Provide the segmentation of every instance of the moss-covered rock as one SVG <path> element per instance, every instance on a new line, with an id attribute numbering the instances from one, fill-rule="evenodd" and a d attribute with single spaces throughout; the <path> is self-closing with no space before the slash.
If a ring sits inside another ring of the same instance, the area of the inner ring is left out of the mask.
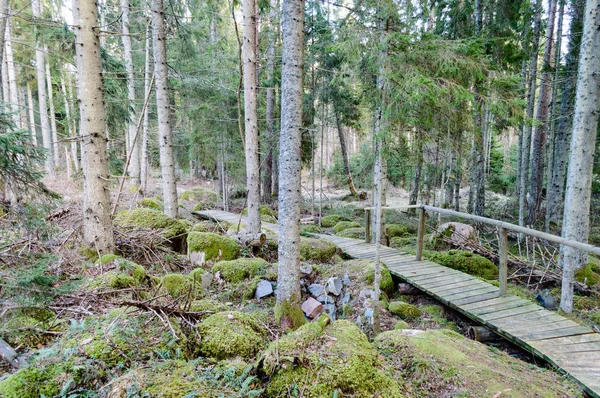
<path id="1" fill-rule="evenodd" d="M 330 228 L 334 226 L 341 221 L 342 221 L 342 217 L 338 215 L 329 215 L 321 218 L 321 226 L 325 228 Z"/>
<path id="2" fill-rule="evenodd" d="M 404 225 L 398 224 L 387 224 L 386 227 L 386 234 L 390 239 L 396 237 L 405 237 L 409 234 L 407 229 Z"/>
<path id="3" fill-rule="evenodd" d="M 392 294 L 394 292 L 395 288 L 394 282 L 392 276 L 387 267 L 384 263 L 380 263 L 380 269 L 381 277 L 379 285 L 380 289 L 384 292 L 388 294 Z M 374 274 L 375 264 L 371 262 L 366 264 L 366 271 L 363 280 L 371 285 L 374 281 Z"/>
<path id="4" fill-rule="evenodd" d="M 208 232 L 190 232 L 187 238 L 188 252 L 205 252 L 205 260 L 209 260 L 217 258 L 224 260 L 233 260 L 240 256 L 241 247 L 234 239 L 230 237 Z"/>
<path id="5" fill-rule="evenodd" d="M 397 237 L 392 237 L 390 240 L 390 247 L 393 248 L 401 248 L 403 247 L 411 244 L 411 242 L 410 238 L 395 236 Z"/>
<path id="6" fill-rule="evenodd" d="M 164 237 L 172 241 L 175 246 L 180 246 L 184 240 L 187 232 L 186 226 L 180 221 L 174 219 L 159 211 L 147 208 L 138 208 L 131 210 L 124 210 L 118 213 L 114 220 L 115 225 L 127 227 L 140 227 L 161 230 Z"/>
<path id="7" fill-rule="evenodd" d="M 145 268 L 138 264 L 114 255 L 105 255 L 97 261 L 109 261 L 102 264 L 112 264 L 115 269 L 96 276 L 91 280 L 90 287 L 95 288 L 124 289 L 139 286 L 147 282 L 148 278 Z"/>
<path id="8" fill-rule="evenodd" d="M 302 261 L 315 261 L 321 263 L 329 262 L 333 259 L 337 252 L 337 248 L 334 244 L 324 240 L 313 238 L 301 237 L 300 244 L 300 255 Z"/>
<path id="9" fill-rule="evenodd" d="M 15 347 L 20 346 L 34 348 L 39 345 L 43 345 L 53 340 L 53 336 L 45 333 L 40 333 L 41 330 L 46 330 L 52 325 L 54 331 L 60 331 L 62 328 L 61 322 L 57 320 L 54 312 L 48 309 L 42 308 L 27 307 L 18 309 L 9 310 L 2 316 L 0 324 L 0 336 L 8 342 L 11 346 Z"/>
<path id="10" fill-rule="evenodd" d="M 340 221 L 332 228 L 335 234 L 336 233 L 337 234 L 346 229 L 353 228 L 357 228 L 362 226 L 359 223 L 351 221 Z"/>
<path id="11" fill-rule="evenodd" d="M 43 367 L 31 366 L 21 369 L 0 382 L 0 397 L 7 398 L 28 398 L 51 397 L 56 396 L 60 393 L 61 387 L 59 380 L 60 376 L 68 377 L 67 371 L 70 369 L 61 367 L 58 363 L 53 365 Z"/>
<path id="12" fill-rule="evenodd" d="M 433 397 L 442 396 L 443 391 L 454 397 L 490 397 L 504 391 L 509 396 L 530 398 L 539 397 L 552 397 L 581 396 L 574 384 L 548 370 L 537 368 L 526 362 L 518 360 L 501 351 L 465 338 L 459 334 L 445 329 L 437 329 L 414 334 L 404 334 L 402 330 L 395 330 L 379 334 L 375 339 L 374 344 L 393 373 L 394 378 L 404 380 L 420 396 Z"/>
<path id="13" fill-rule="evenodd" d="M 262 348 L 266 341 L 267 331 L 255 317 L 249 314 L 235 311 L 227 311 L 214 314 L 210 316 L 197 326 L 197 330 L 201 338 L 198 344 L 198 352 L 203 356 L 220 359 L 239 357 L 247 358 L 251 358 Z"/>
<path id="14" fill-rule="evenodd" d="M 300 227 L 300 231 L 301 235 L 305 236 L 309 236 L 310 234 L 321 233 L 322 231 L 320 227 L 318 225 L 314 224 L 307 224 L 305 225 L 301 225 Z"/>
<path id="15" fill-rule="evenodd" d="M 584 283 L 591 287 L 595 286 L 600 284 L 600 268 L 595 264 L 590 262 L 585 266 L 576 271 L 575 275 L 575 279 L 579 282 Z"/>
<path id="16" fill-rule="evenodd" d="M 337 235 L 341 237 L 357 239 L 364 239 L 366 234 L 365 229 L 364 227 L 358 227 L 354 228 L 350 228 L 346 229 L 336 234 Z"/>
<path id="17" fill-rule="evenodd" d="M 216 228 L 215 229 L 215 224 L 209 221 L 202 221 L 193 225 L 190 231 L 191 232 L 213 232 Z"/>
<path id="18" fill-rule="evenodd" d="M 215 192 L 205 188 L 193 188 L 185 191 L 179 196 L 179 200 L 183 202 L 196 202 L 195 206 L 193 207 L 193 211 L 199 211 L 215 208 L 218 200 L 218 194 Z"/>
<path id="19" fill-rule="evenodd" d="M 308 397 L 353 396 L 358 397 L 403 397 L 403 387 L 387 373 L 375 350 L 361 330 L 354 323 L 344 320 L 337 321 L 327 325 L 321 320 L 329 318 L 322 316 L 319 320 L 309 323 L 286 335 L 276 342 L 271 343 L 261 358 L 262 370 L 271 380 L 266 389 L 267 397 L 288 396 L 296 391 L 303 391 L 303 396 Z"/>
<path id="20" fill-rule="evenodd" d="M 274 314 L 276 322 L 287 329 L 297 329 L 306 323 L 306 318 L 296 296 L 291 298 L 293 299 L 285 300 L 281 303 L 276 303 Z"/>
<path id="21" fill-rule="evenodd" d="M 423 250 L 423 257 L 431 261 L 447 267 L 455 269 L 484 279 L 491 280 L 497 279 L 498 275 L 498 269 L 496 265 L 486 258 L 468 251 L 458 250 L 454 250 L 435 252 L 437 251 Z"/>
<path id="22" fill-rule="evenodd" d="M 227 306 L 219 301 L 209 298 L 204 299 L 191 301 L 190 310 L 192 312 L 202 312 L 209 311 L 215 313 L 227 310 Z"/>
<path id="23" fill-rule="evenodd" d="M 242 281 L 245 279 L 265 275 L 268 268 L 270 268 L 270 264 L 262 258 L 239 258 L 239 259 L 228 261 L 219 261 L 213 266 L 212 271 L 214 273 L 220 272 L 223 279 L 230 282 L 237 283 Z"/>
<path id="24" fill-rule="evenodd" d="M 164 207 L 163 203 L 155 198 L 143 198 L 143 199 L 137 202 L 137 206 L 140 207 L 153 209 L 162 212 Z"/>
<path id="25" fill-rule="evenodd" d="M 419 308 L 414 305 L 398 301 L 389 302 L 388 309 L 392 314 L 400 316 L 403 319 L 407 319 L 409 320 L 418 318 L 421 314 Z"/>
<path id="26" fill-rule="evenodd" d="M 394 330 L 400 330 L 407 329 L 411 329 L 410 325 L 405 321 L 403 320 L 399 320 L 394 326 Z"/>

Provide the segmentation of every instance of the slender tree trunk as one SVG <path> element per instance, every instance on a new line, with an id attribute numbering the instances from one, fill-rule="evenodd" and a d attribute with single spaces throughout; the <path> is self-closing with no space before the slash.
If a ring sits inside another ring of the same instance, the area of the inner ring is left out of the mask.
<path id="1" fill-rule="evenodd" d="M 9 98 L 7 102 L 9 102 L 9 107 L 8 111 L 12 113 L 11 117 L 14 123 L 17 128 L 22 128 L 19 116 L 19 102 L 17 85 L 16 72 L 14 63 L 12 41 L 12 30 L 10 21 L 6 21 L 5 43 L 6 65 L 7 70 L 9 93 Z"/>
<path id="2" fill-rule="evenodd" d="M 175 218 L 178 216 L 178 210 L 176 180 L 171 127 L 170 120 L 170 104 L 168 86 L 168 74 L 166 54 L 166 36 L 164 24 L 164 15 L 163 0 L 152 0 L 152 28 L 156 100 L 157 100 L 157 110 L 162 183 L 164 206 L 165 213 L 169 216 Z"/>
<path id="3" fill-rule="evenodd" d="M 82 165 L 84 178 L 83 195 L 83 237 L 84 243 L 95 250 L 100 255 L 111 253 L 115 250 L 111 217 L 111 210 L 108 181 L 108 164 L 106 150 L 106 138 L 104 133 L 105 119 L 104 99 L 98 30 L 98 15 L 95 1 L 81 0 L 74 0 L 73 5 L 76 39 L 76 63 L 78 96 L 80 107 L 80 131 L 84 132 L 83 139 Z"/>
<path id="4" fill-rule="evenodd" d="M 247 203 L 248 213 L 246 220 L 248 233 L 255 234 L 260 233 L 261 228 L 260 211 L 260 175 L 258 139 L 257 94 L 257 71 L 256 48 L 257 39 L 256 30 L 256 9 L 255 0 L 243 0 L 243 44 L 242 48 L 243 58 L 245 137 L 246 171 Z"/>
<path id="5" fill-rule="evenodd" d="M 60 166 L 60 154 L 58 134 L 56 120 L 52 84 L 50 66 L 47 61 L 45 65 L 46 80 L 47 84 L 48 96 L 49 111 L 51 132 L 53 145 L 52 145 L 54 157 L 55 166 Z"/>
<path id="6" fill-rule="evenodd" d="M 48 114 L 47 103 L 47 98 L 45 72 L 45 55 L 42 43 L 41 43 L 39 37 L 36 41 L 36 66 L 38 86 L 38 99 L 40 120 L 42 135 L 43 147 L 47 150 L 45 166 L 45 170 L 48 175 L 52 177 L 55 175 L 54 164 L 55 166 L 54 154 L 52 142 L 52 136 Z M 41 12 L 41 0 L 32 0 L 32 5 L 33 15 L 36 19 L 40 18 Z M 35 32 L 37 29 L 33 28 Z"/>
<path id="7" fill-rule="evenodd" d="M 550 186 L 547 193 L 546 222 L 548 228 L 553 225 L 559 226 L 562 219 L 563 211 L 564 193 L 568 160 L 568 153 L 570 138 L 572 117 L 574 102 L 576 75 L 578 64 L 583 16 L 584 0 L 577 0 L 570 3 L 572 7 L 568 49 L 566 57 L 565 70 L 562 80 L 560 114 L 558 118 L 558 123 L 555 135 L 555 145 L 552 170 Z"/>
<path id="8" fill-rule="evenodd" d="M 562 233 L 563 237 L 582 242 L 588 242 L 590 226 L 591 187 L 593 175 L 593 168 L 596 137 L 598 132 L 600 100 L 600 3 L 596 0 L 587 0 L 586 4 L 577 83 L 575 106 L 568 173 Z M 569 314 L 572 310 L 573 304 L 573 287 L 575 271 L 587 263 L 587 253 L 575 249 L 567 246 L 561 246 L 559 264 L 563 270 L 563 274 L 561 294 L 561 309 Z"/>
<path id="9" fill-rule="evenodd" d="M 149 122 L 149 109 L 146 107 L 143 117 L 140 163 L 140 184 L 142 192 L 147 192 L 149 172 L 148 150 Z M 148 98 L 151 89 L 150 84 L 152 72 L 151 67 L 150 40 L 151 33 L 150 28 L 150 24 L 148 24 L 146 28 L 145 55 L 144 82 L 144 98 Z"/>
<path id="10" fill-rule="evenodd" d="M 279 195 L 278 246 L 278 281 L 276 319 L 282 326 L 289 328 L 298 327 L 304 320 L 300 307 L 301 294 L 300 287 L 300 237 L 299 230 L 301 191 L 301 156 L 300 152 L 302 129 L 303 81 L 304 55 L 304 0 L 284 0 L 282 28 L 283 33 L 281 123 L 279 166 Z"/>
<path id="11" fill-rule="evenodd" d="M 520 196 L 520 178 L 522 171 L 522 167 L 521 165 L 523 154 L 524 125 L 522 121 L 518 128 L 518 142 L 517 159 L 516 170 L 515 191 L 515 195 L 518 199 Z M 520 88 L 521 98 L 525 100 L 526 92 L 527 68 L 527 62 L 523 59 L 521 70 L 521 79 L 519 87 Z"/>
<path id="12" fill-rule="evenodd" d="M 274 190 L 273 187 L 273 177 L 274 147 L 276 143 L 275 136 L 275 122 L 274 118 L 275 104 L 274 70 L 275 50 L 277 42 L 277 31 L 276 27 L 277 13 L 278 9 L 276 0 L 270 0 L 270 8 L 269 13 L 270 25 L 268 37 L 268 42 L 266 54 L 266 75 L 267 79 L 266 100 L 266 114 L 265 145 L 266 143 L 265 153 L 263 181 L 263 201 L 266 203 L 271 203 Z"/>
<path id="13" fill-rule="evenodd" d="M 349 157 L 345 138 L 340 118 L 339 112 L 334 109 L 335 114 L 338 133 L 342 155 L 343 163 L 344 170 L 348 178 L 348 185 L 352 196 L 356 196 L 358 195 L 355 187 L 353 181 L 349 164 Z"/>
<path id="14" fill-rule="evenodd" d="M 409 194 L 409 205 L 413 205 L 417 204 L 418 198 L 421 182 L 421 176 L 423 160 L 423 145 L 421 136 L 421 132 L 417 132 L 415 145 L 416 147 L 416 153 L 417 159 L 416 163 L 413 177 L 413 181 L 411 191 Z"/>
<path id="15" fill-rule="evenodd" d="M 32 142 L 34 146 L 37 146 L 37 131 L 36 127 L 35 118 L 34 105 L 32 92 L 31 85 L 29 81 L 27 81 L 27 97 L 29 116 L 29 127 L 31 134 Z"/>
<path id="16" fill-rule="evenodd" d="M 64 124 L 66 125 L 68 133 L 68 137 L 72 140 L 76 139 L 75 138 L 71 123 L 71 114 L 69 100 L 67 94 L 66 86 L 64 77 L 62 72 L 60 78 L 61 91 L 64 100 L 65 118 Z M 73 169 L 78 170 L 77 155 L 75 142 L 70 142 L 71 151 L 66 159 L 66 165 L 69 171 L 73 168 Z M 73 148 L 75 148 L 75 152 L 73 155 Z"/>
<path id="17" fill-rule="evenodd" d="M 8 15 L 8 0 L 0 0 L 0 80 L 2 77 L 2 71 L 4 68 L 2 61 L 4 56 L 5 38 L 6 26 L 9 18 Z M 5 82 L 0 81 L 0 85 Z"/>
<path id="18" fill-rule="evenodd" d="M 6 103 L 10 103 L 10 93 L 8 79 L 6 56 L 6 52 L 4 50 L 3 55 L 0 64 L 2 65 L 1 70 L 2 96 L 3 101 Z M 6 110 L 5 104 L 3 104 L 3 110 Z"/>
<path id="19" fill-rule="evenodd" d="M 75 100 L 73 90 L 72 81 L 70 73 L 66 73 L 66 78 L 67 90 L 69 98 L 69 103 L 71 111 L 71 127 L 73 134 L 74 141 L 71 142 L 71 152 L 72 156 L 76 169 L 78 169 L 78 146 L 81 154 L 82 144 L 82 140 L 78 133 L 78 126 L 75 114 Z M 106 139 L 108 139 L 108 135 L 105 135 Z"/>
<path id="20" fill-rule="evenodd" d="M 545 38 L 545 45 L 540 89 L 539 94 L 536 118 L 537 124 L 534 130 L 532 146 L 533 146 L 531 164 L 530 195 L 531 199 L 528 204 L 528 221 L 529 225 L 534 225 L 540 208 L 542 197 L 542 189 L 544 173 L 544 152 L 549 121 L 548 120 L 551 96 L 551 89 L 552 79 L 551 70 L 554 28 L 556 11 L 556 0 L 549 0 L 548 20 Z"/>
<path id="21" fill-rule="evenodd" d="M 120 0 L 121 17 L 122 25 L 122 33 L 123 53 L 127 75 L 128 109 L 129 116 L 128 125 L 128 139 L 129 143 L 128 152 L 130 156 L 130 163 L 127 171 L 129 176 L 132 178 L 131 181 L 134 185 L 140 185 L 140 155 L 141 139 L 135 139 L 137 118 L 134 72 L 134 67 L 132 51 L 132 45 L 129 27 L 130 25 L 130 17 L 129 19 L 130 9 L 129 0 Z"/>

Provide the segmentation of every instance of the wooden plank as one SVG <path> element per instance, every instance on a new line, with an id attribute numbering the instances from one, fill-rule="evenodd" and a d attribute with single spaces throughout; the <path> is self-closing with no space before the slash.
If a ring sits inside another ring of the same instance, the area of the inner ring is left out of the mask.
<path id="1" fill-rule="evenodd" d="M 487 300 L 493 298 L 499 297 L 499 291 L 494 291 L 496 292 L 487 293 L 479 295 L 461 299 L 453 300 L 453 305 L 457 306 L 461 306 L 465 304 L 474 303 Z"/>
<path id="2" fill-rule="evenodd" d="M 481 288 L 490 286 L 484 282 L 468 280 L 466 281 L 463 280 L 450 284 L 435 287 L 431 288 L 423 284 L 423 288 L 425 288 L 429 291 L 438 295 L 453 294 Z"/>
<path id="3" fill-rule="evenodd" d="M 411 261 L 395 263 L 391 263 L 387 264 L 389 268 L 394 268 L 399 270 L 420 269 L 430 267 L 438 267 L 442 269 L 449 269 L 438 264 L 427 261 L 419 261 L 413 260 Z"/>
<path id="4" fill-rule="evenodd" d="M 500 318 L 508 317 L 520 314 L 539 311 L 542 308 L 534 304 L 529 304 L 529 305 L 507 310 L 499 311 L 492 313 L 485 314 L 478 317 L 485 321 L 489 321 Z"/>
<path id="5" fill-rule="evenodd" d="M 450 274 L 441 271 L 441 272 L 434 274 L 428 274 L 415 276 L 411 277 L 411 281 L 415 283 L 432 288 L 433 287 L 446 285 L 450 283 L 458 282 L 463 281 L 472 280 L 463 275 Z"/>
<path id="6" fill-rule="evenodd" d="M 538 350 L 542 350 L 547 353 L 552 355 L 556 353 L 567 352 L 571 353 L 582 352 L 600 352 L 600 344 L 596 343 L 589 343 L 567 344 L 554 344 L 553 341 L 557 339 L 552 339 L 550 340 L 542 340 L 534 342 L 531 342 L 531 345 Z"/>
<path id="7" fill-rule="evenodd" d="M 545 332 L 557 329 L 564 328 L 571 328 L 581 326 L 576 323 L 566 319 L 561 321 L 554 321 L 542 324 L 535 322 L 529 322 L 523 323 L 516 327 L 514 331 L 510 333 L 516 337 L 522 337 L 537 333 Z"/>
<path id="8" fill-rule="evenodd" d="M 440 273 L 436 275 L 434 274 L 430 275 L 416 276 L 412 278 L 414 281 L 429 280 L 432 282 L 436 281 L 433 279 L 445 279 L 457 277 L 460 277 L 472 279 L 477 279 L 456 271 L 452 272 L 453 270 L 448 271 L 447 269 L 443 269 Z"/>
<path id="9" fill-rule="evenodd" d="M 516 296 L 511 296 L 507 297 L 500 297 L 494 298 L 487 300 L 469 304 L 462 305 L 462 309 L 463 308 L 470 311 L 479 308 L 493 305 L 503 303 L 520 300 L 523 300 Z"/>
<path id="10" fill-rule="evenodd" d="M 496 292 L 499 290 L 497 288 L 491 285 L 487 285 L 473 290 L 466 291 L 466 290 L 453 294 L 449 294 L 449 292 L 443 292 L 445 293 L 437 296 L 442 298 L 447 301 L 451 301 L 453 300 L 476 296 L 482 294 Z"/>
<path id="11" fill-rule="evenodd" d="M 507 277 L 508 273 L 507 268 L 507 262 L 508 234 L 508 230 L 504 228 L 500 228 L 499 235 L 499 290 L 501 296 L 506 296 L 507 292 Z"/>
<path id="12" fill-rule="evenodd" d="M 520 300 L 516 301 L 512 301 L 503 303 L 499 303 L 491 306 L 483 307 L 472 310 L 468 310 L 473 314 L 479 316 L 491 313 L 496 313 L 503 310 L 515 309 L 518 308 L 531 305 L 530 301 L 524 300 Z"/>
<path id="13" fill-rule="evenodd" d="M 529 341 L 537 340 L 552 339 L 557 337 L 561 337 L 594 333 L 590 328 L 582 326 L 573 327 L 561 328 L 538 333 L 534 333 L 520 337 L 526 342 Z"/>
<path id="14" fill-rule="evenodd" d="M 576 344 L 587 343 L 600 342 L 600 334 L 596 333 L 595 334 L 587 335 L 572 336 L 568 337 L 556 338 L 552 340 L 552 343 L 557 345 L 566 344 Z M 532 342 L 532 344 L 546 343 L 541 341 L 539 342 Z"/>

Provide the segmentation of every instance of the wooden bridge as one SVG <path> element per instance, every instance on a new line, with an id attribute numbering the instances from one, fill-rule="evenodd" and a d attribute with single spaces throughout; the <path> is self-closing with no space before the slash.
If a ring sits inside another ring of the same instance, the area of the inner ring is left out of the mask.
<path id="1" fill-rule="evenodd" d="M 467 274 L 424 260 L 418 260 L 413 256 L 391 248 L 380 246 L 380 259 L 394 276 L 414 286 L 444 304 L 486 327 L 518 346 L 553 365 L 576 381 L 586 393 L 595 398 L 600 398 L 600 335 L 589 328 L 545 309 L 530 301 L 502 292 L 500 288 Z M 354 258 L 375 260 L 376 245 L 361 240 L 321 234 L 314 234 L 335 244 L 347 255 Z M 240 215 L 214 210 L 195 213 L 203 217 L 233 223 L 239 223 Z M 277 232 L 277 225 L 263 223 L 264 227 Z M 424 222 L 421 222 L 419 235 L 422 235 Z"/>

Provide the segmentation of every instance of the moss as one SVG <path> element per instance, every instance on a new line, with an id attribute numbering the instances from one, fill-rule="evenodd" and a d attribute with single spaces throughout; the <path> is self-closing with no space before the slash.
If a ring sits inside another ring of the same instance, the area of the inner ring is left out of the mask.
<path id="1" fill-rule="evenodd" d="M 332 260 L 337 252 L 337 248 L 334 244 L 327 241 L 313 238 L 301 237 L 300 244 L 300 256 L 302 261 L 316 261 L 320 263 L 325 263 Z"/>
<path id="2" fill-rule="evenodd" d="M 280 303 L 278 302 L 275 307 L 274 314 L 275 319 L 277 323 L 281 325 L 282 323 L 289 329 L 297 329 L 306 323 L 306 319 L 304 313 L 299 304 L 292 304 L 297 301 L 294 297 L 290 300 L 285 300 Z"/>
<path id="3" fill-rule="evenodd" d="M 194 274 L 192 278 L 179 274 L 168 274 L 163 277 L 161 283 L 162 288 L 170 297 L 177 298 L 189 294 L 193 298 L 200 296 L 202 293 L 202 288 L 201 284 L 193 279 Z"/>
<path id="4" fill-rule="evenodd" d="M 411 244 L 411 242 L 410 238 L 395 236 L 397 237 L 392 237 L 390 240 L 390 247 L 395 248 L 400 248 Z"/>
<path id="5" fill-rule="evenodd" d="M 190 232 L 210 232 L 215 230 L 215 226 L 213 223 L 209 222 L 201 222 L 194 224 L 191 229 Z"/>
<path id="6" fill-rule="evenodd" d="M 38 332 L 38 330 L 47 330 L 51 325 L 55 331 L 60 329 L 61 323 L 56 318 L 55 313 L 50 310 L 42 308 L 24 308 L 16 310 L 10 310 L 2 316 L 2 321 L 0 325 L 0 337 L 4 338 L 11 346 L 21 346 L 35 348 L 40 345 L 45 345 L 53 339 L 53 336 Z"/>
<path id="7" fill-rule="evenodd" d="M 205 260 L 210 260 L 215 258 L 219 258 L 223 260 L 231 260 L 235 259 L 239 256 L 241 249 L 240 245 L 232 238 L 229 237 L 207 232 L 192 232 L 188 234 L 187 240 L 188 250 L 191 252 L 205 252 Z"/>
<path id="8" fill-rule="evenodd" d="M 394 326 L 394 330 L 400 330 L 407 329 L 411 329 L 411 327 L 407 322 L 403 320 L 399 320 Z"/>
<path id="9" fill-rule="evenodd" d="M 365 228 L 363 227 L 359 227 L 355 228 L 349 228 L 342 231 L 341 232 L 336 234 L 337 235 L 341 237 L 357 239 L 364 239 L 365 237 Z"/>
<path id="10" fill-rule="evenodd" d="M 390 239 L 396 237 L 405 237 L 409 235 L 408 231 L 406 227 L 400 224 L 387 224 L 386 227 L 386 234 Z"/>
<path id="11" fill-rule="evenodd" d="M 164 207 L 162 202 L 154 198 L 143 198 L 143 199 L 137 202 L 137 206 L 140 207 L 148 208 L 160 211 L 164 211 L 163 210 Z"/>
<path id="12" fill-rule="evenodd" d="M 220 261 L 215 264 L 212 269 L 212 273 L 220 272 L 222 277 L 227 281 L 235 283 L 243 281 L 245 279 L 254 277 L 260 275 L 265 275 L 266 271 L 270 266 L 270 264 L 261 258 L 240 258 L 236 260 L 226 261 Z"/>
<path id="13" fill-rule="evenodd" d="M 187 202 L 197 202 L 192 211 L 199 211 L 212 208 L 216 206 L 218 199 L 218 194 L 208 189 L 202 188 L 195 188 L 188 190 L 184 191 L 179 197 L 180 201 Z"/>
<path id="14" fill-rule="evenodd" d="M 138 285 L 138 282 L 131 276 L 125 274 L 119 273 L 110 273 L 107 283 L 107 287 L 114 289 L 122 289 L 134 287 Z"/>
<path id="15" fill-rule="evenodd" d="M 43 396 L 50 397 L 57 396 L 60 392 L 60 385 L 56 379 L 62 373 L 59 365 L 55 365 L 42 368 L 35 366 L 31 366 L 21 369 L 0 382 L 0 397 L 7 398 L 38 398 Z"/>
<path id="16" fill-rule="evenodd" d="M 189 278 L 197 283 L 199 283 L 202 281 L 202 277 L 206 272 L 204 269 L 200 268 L 195 268 L 188 274 L 188 278 Z"/>
<path id="17" fill-rule="evenodd" d="M 384 263 L 380 263 L 380 269 L 381 277 L 379 285 L 380 289 L 384 292 L 388 294 L 392 294 L 394 292 L 395 288 L 394 282 L 391 274 Z M 375 263 L 369 263 L 365 266 L 367 267 L 367 272 L 366 272 L 363 280 L 371 285 L 374 281 L 374 273 Z"/>
<path id="18" fill-rule="evenodd" d="M 300 231 L 301 235 L 306 236 L 310 236 L 310 234 L 314 234 L 323 232 L 322 231 L 321 229 L 318 225 L 314 224 L 308 224 L 304 225 L 300 225 Z"/>
<path id="19" fill-rule="evenodd" d="M 282 337 L 279 341 L 271 343 L 261 359 L 263 371 L 272 378 L 267 388 L 266 397 L 288 396 L 290 392 L 302 390 L 305 397 L 353 396 L 360 397 L 376 396 L 389 397 L 402 397 L 402 387 L 385 370 L 374 348 L 356 325 L 346 320 L 340 320 L 323 327 L 319 322 L 308 323 L 297 330 Z"/>
<path id="20" fill-rule="evenodd" d="M 575 278 L 578 282 L 585 283 L 589 286 L 592 287 L 600 284 L 600 273 L 598 273 L 598 269 L 596 265 L 592 263 L 588 263 L 587 265 L 577 270 L 575 274 Z"/>
<path id="21" fill-rule="evenodd" d="M 113 262 L 116 259 L 121 257 L 115 254 L 107 254 L 102 256 L 96 261 L 97 264 L 101 264 L 101 265 Z"/>
<path id="22" fill-rule="evenodd" d="M 411 304 L 406 303 L 402 302 L 396 301 L 388 304 L 388 309 L 392 314 L 400 316 L 403 319 L 413 319 L 418 318 L 421 314 L 419 308 Z"/>
<path id="23" fill-rule="evenodd" d="M 595 311 L 589 315 L 589 319 L 593 322 L 598 325 L 600 325 L 600 311 Z"/>
<path id="24" fill-rule="evenodd" d="M 495 280 L 498 276 L 498 269 L 496 265 L 486 258 L 468 251 L 457 250 L 439 251 L 423 250 L 423 257 L 431 261 L 469 274 L 475 276 L 488 280 Z M 414 254 L 414 250 L 406 249 L 404 249 Z"/>
<path id="25" fill-rule="evenodd" d="M 338 215 L 327 215 L 329 216 L 322 217 L 321 220 L 321 226 L 325 228 L 330 228 L 334 226 L 341 221 L 342 221 L 342 217 Z"/>
<path id="26" fill-rule="evenodd" d="M 576 310 L 583 311 L 589 311 L 594 310 L 600 308 L 600 301 L 591 297 L 581 296 L 574 296 L 573 301 L 573 306 Z"/>
<path id="27" fill-rule="evenodd" d="M 340 221 L 333 227 L 333 231 L 337 234 L 346 229 L 353 228 L 357 228 L 362 226 L 359 223 L 351 221 Z"/>
<path id="28" fill-rule="evenodd" d="M 235 311 L 228 311 L 214 314 L 209 317 L 197 326 L 197 330 L 201 338 L 199 342 L 199 353 L 207 357 L 220 359 L 231 358 L 239 356 L 245 358 L 251 358 L 262 348 L 266 341 L 267 331 L 253 315 Z"/>
<path id="29" fill-rule="evenodd" d="M 186 232 L 186 226 L 181 222 L 169 217 L 165 214 L 159 211 L 147 208 L 140 208 L 132 210 L 124 210 L 118 213 L 114 220 L 115 225 L 129 227 L 139 227 L 163 230 L 162 235 L 167 239 L 171 239 L 177 237 L 185 236 Z"/>
<path id="30" fill-rule="evenodd" d="M 78 248 L 78 253 L 83 257 L 88 260 L 92 261 L 96 261 L 99 259 L 98 254 L 98 252 L 94 249 L 88 246 L 84 245 L 83 245 Z"/>
<path id="31" fill-rule="evenodd" d="M 191 303 L 190 308 L 190 312 L 201 312 L 210 311 L 214 313 L 220 312 L 226 310 L 227 306 L 218 301 L 213 299 L 207 298 L 208 299 L 195 300 Z"/>

